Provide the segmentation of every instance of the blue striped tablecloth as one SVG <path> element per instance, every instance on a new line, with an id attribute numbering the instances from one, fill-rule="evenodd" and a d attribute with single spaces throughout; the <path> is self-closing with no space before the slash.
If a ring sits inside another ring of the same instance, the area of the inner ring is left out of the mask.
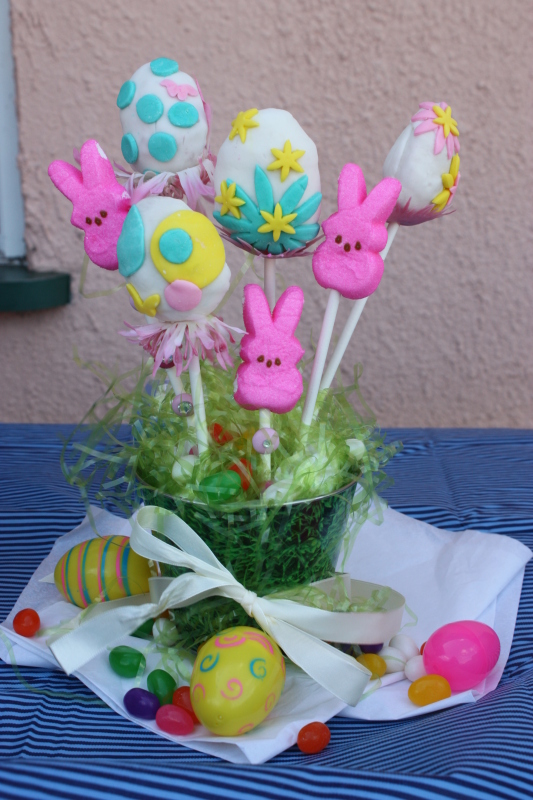
<path id="1" fill-rule="evenodd" d="M 0 663 L 0 799 L 80 797 L 84 800 L 115 798 L 369 798 L 421 798 L 524 798 L 533 795 L 533 566 L 527 568 L 512 652 L 498 690 L 477 703 L 399 722 L 373 723 L 337 718 L 331 721 L 332 739 L 327 749 L 316 756 L 304 756 L 294 747 L 262 767 L 236 767 L 170 743 L 116 715 L 77 681 L 58 672 L 21 668 L 19 676 L 9 667 Z M 385 493 L 393 508 L 451 531 L 471 528 L 510 535 L 533 547 L 533 431 L 485 430 L 391 430 L 388 438 L 401 438 L 405 447 L 388 468 L 396 484 Z M 68 426 L 0 425 L 0 619 L 4 619 L 40 561 L 48 554 L 56 537 L 78 525 L 85 513 L 76 491 L 65 483 L 58 463 L 63 439 L 71 432 Z"/>

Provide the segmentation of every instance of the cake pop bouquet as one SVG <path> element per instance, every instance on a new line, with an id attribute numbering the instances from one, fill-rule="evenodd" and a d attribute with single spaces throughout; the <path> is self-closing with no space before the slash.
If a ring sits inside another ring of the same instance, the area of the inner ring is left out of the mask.
<path id="1" fill-rule="evenodd" d="M 247 721 L 240 715 L 217 730 L 216 704 L 209 706 L 207 678 L 225 648 L 249 646 L 253 664 L 270 676 L 266 712 L 278 701 L 284 681 L 283 654 L 346 702 L 356 704 L 373 672 L 346 651 L 362 644 L 378 646 L 398 633 L 402 604 L 393 590 L 368 584 L 356 587 L 339 573 L 363 521 L 380 513 L 378 490 L 386 478 L 384 468 L 400 444 L 386 442 L 359 390 L 360 366 L 354 365 L 352 385 L 343 386 L 337 372 L 366 301 L 379 287 L 387 254 L 398 229 L 447 215 L 459 181 L 459 131 L 448 104 L 423 102 L 385 159 L 382 180 L 369 191 L 361 166 L 348 162 L 338 178 L 337 211 L 320 223 L 322 197 L 317 148 L 288 110 L 251 108 L 237 112 L 228 123 L 228 135 L 215 158 L 209 149 L 210 111 L 198 84 L 171 59 L 159 58 L 141 67 L 119 90 L 117 100 L 123 131 L 121 151 L 131 170 L 111 162 L 97 142 L 89 139 L 76 154 L 79 166 L 55 160 L 48 170 L 53 183 L 73 204 L 71 223 L 84 231 L 85 258 L 101 269 L 116 270 L 124 280 L 124 295 L 139 315 L 138 322 L 119 332 L 139 348 L 139 367 L 119 376 L 103 365 L 89 365 L 104 381 L 106 388 L 64 451 L 64 472 L 87 499 L 118 508 L 132 518 L 131 548 L 149 567 L 129 581 L 124 543 L 104 543 L 92 553 L 96 571 L 91 579 L 82 550 L 57 569 L 56 584 L 65 597 L 86 609 L 84 623 L 51 647 L 68 672 L 80 664 L 74 640 L 97 630 L 105 603 L 114 601 L 105 587 L 107 547 L 117 548 L 112 584 L 122 590 L 120 603 L 149 589 L 151 602 L 111 616 L 98 632 L 101 649 L 156 618 L 176 646 L 197 653 L 190 691 L 197 686 L 195 712 L 215 732 L 245 733 L 261 721 L 261 714 Z M 290 280 L 290 259 L 310 254 L 318 292 L 328 291 L 317 350 L 298 339 L 298 326 L 305 307 L 304 291 L 296 284 L 277 291 L 277 270 Z M 221 318 L 220 311 L 250 269 L 260 269 L 242 290 L 244 326 Z M 327 364 L 336 315 L 342 298 L 353 305 L 347 322 Z M 233 278 L 225 257 L 230 248 L 243 254 L 243 267 Z"/>

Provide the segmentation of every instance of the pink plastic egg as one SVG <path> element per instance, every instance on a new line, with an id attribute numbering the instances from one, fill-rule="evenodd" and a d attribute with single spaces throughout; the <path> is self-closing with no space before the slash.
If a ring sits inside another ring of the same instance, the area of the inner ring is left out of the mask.
<path id="1" fill-rule="evenodd" d="M 461 692 L 474 688 L 490 673 L 496 664 L 500 653 L 500 643 L 497 635 L 491 627 L 477 621 L 461 621 L 445 625 L 432 634 L 425 645 L 423 653 L 424 666 L 428 674 L 437 674 L 447 679 L 453 692 Z"/>

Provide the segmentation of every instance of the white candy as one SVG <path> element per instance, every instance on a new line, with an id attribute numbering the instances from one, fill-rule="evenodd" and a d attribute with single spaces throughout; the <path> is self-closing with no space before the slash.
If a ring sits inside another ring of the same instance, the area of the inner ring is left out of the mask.
<path id="1" fill-rule="evenodd" d="M 386 674 L 394 673 L 403 671 L 405 666 L 406 660 L 405 655 L 399 649 L 389 646 L 384 646 L 378 655 L 382 657 L 386 663 L 387 667 L 386 670 Z"/>
<path id="2" fill-rule="evenodd" d="M 160 645 L 170 647 L 176 644 L 179 638 L 179 635 L 175 625 L 171 620 L 164 618 L 159 618 L 155 620 L 152 630 L 152 634 L 156 642 Z"/>
<path id="3" fill-rule="evenodd" d="M 389 643 L 389 646 L 399 649 L 405 656 L 407 660 L 411 659 L 419 655 L 419 649 L 414 640 L 410 636 L 403 634 L 398 634 L 393 637 Z"/>
<path id="4" fill-rule="evenodd" d="M 417 655 L 407 661 L 405 668 L 405 676 L 409 681 L 413 682 L 426 675 L 426 670 L 424 664 L 422 655 Z"/>

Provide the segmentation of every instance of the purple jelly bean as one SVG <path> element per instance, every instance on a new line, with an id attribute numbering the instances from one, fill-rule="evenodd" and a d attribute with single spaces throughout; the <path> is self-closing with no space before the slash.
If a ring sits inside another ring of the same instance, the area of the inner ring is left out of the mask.
<path id="1" fill-rule="evenodd" d="M 360 644 L 359 646 L 362 652 L 372 654 L 378 654 L 383 647 L 383 643 L 379 644 Z"/>
<path id="2" fill-rule="evenodd" d="M 160 702 L 156 695 L 142 688 L 133 688 L 126 693 L 123 700 L 125 707 L 129 714 L 135 717 L 147 720 L 154 720 L 157 712 L 160 706 Z"/>

